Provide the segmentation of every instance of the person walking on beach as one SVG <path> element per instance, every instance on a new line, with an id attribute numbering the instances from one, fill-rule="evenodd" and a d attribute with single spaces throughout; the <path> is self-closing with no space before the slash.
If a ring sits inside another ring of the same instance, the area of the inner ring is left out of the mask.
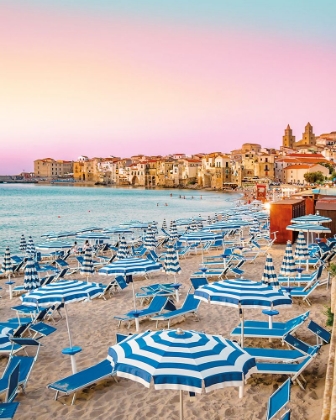
<path id="1" fill-rule="evenodd" d="M 88 240 L 86 240 L 84 244 L 83 249 L 84 253 L 89 247 L 90 249 L 90 245 Z"/>
<path id="2" fill-rule="evenodd" d="M 78 246 L 76 241 L 75 240 L 73 247 L 71 249 L 71 253 L 76 254 L 78 254 Z"/>

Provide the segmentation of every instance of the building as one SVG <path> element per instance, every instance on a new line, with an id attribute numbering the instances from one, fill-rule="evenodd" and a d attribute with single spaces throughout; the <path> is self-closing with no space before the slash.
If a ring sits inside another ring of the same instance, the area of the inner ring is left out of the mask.
<path id="1" fill-rule="evenodd" d="M 305 180 L 304 175 L 309 172 L 316 172 L 320 171 L 325 177 L 329 177 L 329 169 L 319 164 L 295 164 L 287 166 L 284 170 L 284 174 L 285 182 L 288 183 L 304 184 L 308 183 Z"/>
<path id="2" fill-rule="evenodd" d="M 34 172 L 36 177 L 41 178 L 54 178 L 68 176 L 66 175 L 72 176 L 73 172 L 73 161 L 59 160 L 55 160 L 51 158 L 46 158 L 44 159 L 38 159 L 34 161 Z"/>
<path id="3" fill-rule="evenodd" d="M 292 149 L 303 148 L 309 147 L 316 146 L 316 138 L 313 132 L 313 128 L 309 121 L 305 127 L 305 130 L 300 141 L 295 142 L 295 136 L 293 136 L 292 130 L 288 124 L 286 129 L 285 130 L 285 135 L 283 136 L 282 145 L 283 148 L 288 148 Z"/>
<path id="4" fill-rule="evenodd" d="M 295 141 L 295 136 L 293 136 L 292 130 L 289 124 L 288 124 L 286 129 L 285 130 L 285 134 L 283 137 L 283 141 L 282 143 L 284 148 L 293 148 Z"/>

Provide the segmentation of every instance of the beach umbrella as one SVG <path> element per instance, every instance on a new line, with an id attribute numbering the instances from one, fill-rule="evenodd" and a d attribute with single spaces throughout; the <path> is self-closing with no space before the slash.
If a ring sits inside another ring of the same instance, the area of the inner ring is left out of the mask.
<path id="1" fill-rule="evenodd" d="M 198 229 L 196 222 L 193 218 L 189 226 L 190 231 L 197 231 Z"/>
<path id="2" fill-rule="evenodd" d="M 26 240 L 24 234 L 22 234 L 20 239 L 20 243 L 19 247 L 20 251 L 25 251 L 27 246 Z"/>
<path id="3" fill-rule="evenodd" d="M 147 249 L 153 250 L 157 247 L 158 243 L 155 237 L 154 231 L 152 230 L 152 226 L 149 226 L 147 230 L 145 238 L 143 244 Z"/>
<path id="4" fill-rule="evenodd" d="M 162 229 L 166 231 L 167 231 L 167 227 L 168 229 L 167 224 L 165 217 L 162 224 Z"/>
<path id="5" fill-rule="evenodd" d="M 77 232 L 73 231 L 63 231 L 59 232 L 53 232 L 47 235 L 43 235 L 46 236 L 47 236 L 48 239 L 56 239 L 68 237 L 72 236 L 76 236 L 77 234 Z"/>
<path id="6" fill-rule="evenodd" d="M 202 300 L 211 304 L 220 305 L 238 308 L 241 319 L 241 346 L 244 347 L 244 308 L 255 308 L 272 309 L 276 306 L 287 306 L 291 305 L 292 301 L 289 295 L 285 291 L 276 289 L 262 283 L 244 279 L 240 279 L 238 280 L 230 281 L 228 280 L 216 282 L 199 287 L 194 294 L 195 298 Z"/>
<path id="7" fill-rule="evenodd" d="M 317 233 L 318 235 L 323 234 L 330 233 L 331 231 L 330 229 L 321 225 L 315 224 L 311 224 L 307 223 L 303 224 L 296 223 L 298 224 L 289 225 L 285 228 L 288 230 L 296 231 L 301 232 L 299 231 L 305 232 L 307 233 L 307 237 L 309 237 L 309 233 L 311 233 L 311 238 L 313 243 L 313 233 Z"/>
<path id="8" fill-rule="evenodd" d="M 309 267 L 308 263 L 309 255 L 308 247 L 307 246 L 303 232 L 304 231 L 300 231 L 298 236 L 297 241 L 295 252 L 295 258 L 299 260 L 300 268 L 301 266 L 301 260 L 306 260 L 307 262 L 307 266 L 306 268 L 308 272 Z"/>
<path id="9" fill-rule="evenodd" d="M 244 382 L 251 374 L 257 372 L 255 359 L 246 353 L 238 344 L 226 339 L 219 335 L 212 335 L 194 331 L 177 330 L 147 331 L 143 333 L 131 335 L 121 342 L 109 348 L 108 357 L 117 375 L 140 383 L 148 388 L 152 385 L 157 390 L 171 389 L 180 391 L 180 420 L 183 420 L 183 391 L 202 393 L 230 386 L 239 386 L 239 397 L 242 398 Z"/>
<path id="10" fill-rule="evenodd" d="M 261 281 L 265 284 L 271 286 L 279 287 L 279 283 L 275 271 L 272 256 L 269 254 L 267 254 L 265 265 Z"/>
<path id="11" fill-rule="evenodd" d="M 70 242 L 62 241 L 48 241 L 50 242 L 39 243 L 41 244 L 36 244 L 35 248 L 42 251 L 45 250 L 45 251 L 65 249 L 69 249 L 73 246 L 72 245 Z"/>
<path id="12" fill-rule="evenodd" d="M 120 242 L 116 256 L 119 260 L 127 258 L 129 253 L 125 237 L 122 237 Z"/>
<path id="13" fill-rule="evenodd" d="M 208 225 L 211 225 L 212 223 L 212 221 L 210 215 L 208 215 L 207 220 Z"/>
<path id="14" fill-rule="evenodd" d="M 154 221 L 153 222 L 150 226 L 151 226 L 151 230 L 152 230 L 154 236 L 157 235 L 158 235 L 157 223 Z"/>
<path id="15" fill-rule="evenodd" d="M 32 291 L 21 297 L 23 304 L 28 306 L 45 307 L 57 306 L 62 304 L 64 305 L 68 335 L 70 345 L 70 349 L 73 349 L 72 339 L 70 331 L 67 307 L 68 304 L 80 301 L 92 299 L 99 296 L 103 293 L 103 289 L 98 285 L 99 284 L 72 280 L 65 281 L 60 281 L 43 286 L 33 291 Z M 76 364 L 74 355 L 70 355 L 73 373 L 76 373 Z"/>
<path id="16" fill-rule="evenodd" d="M 202 220 L 198 220 L 197 224 L 197 228 L 198 230 L 202 230 L 203 229 L 203 225 Z"/>
<path id="17" fill-rule="evenodd" d="M 283 259 L 280 269 L 280 274 L 281 274 L 288 277 L 288 282 L 287 286 L 289 289 L 289 279 L 291 276 L 295 276 L 296 270 L 297 272 L 294 259 L 293 254 L 291 242 L 288 239 L 287 243 L 284 256 Z"/>
<path id="18" fill-rule="evenodd" d="M 296 224 L 298 223 L 303 224 L 314 224 L 331 223 L 332 221 L 332 219 L 328 217 L 322 216 L 321 216 L 317 213 L 314 215 L 307 215 L 292 219 L 291 222 L 291 223 Z"/>
<path id="19" fill-rule="evenodd" d="M 38 275 L 35 263 L 31 257 L 28 257 L 24 273 L 24 289 L 28 291 L 36 289 L 40 287 L 41 285 L 40 279 Z"/>
<path id="20" fill-rule="evenodd" d="M 6 283 L 7 285 L 8 283 L 9 290 L 9 295 L 11 300 L 12 298 L 12 285 L 15 283 L 11 281 L 10 277 L 13 272 L 11 259 L 10 250 L 8 246 L 6 246 L 4 257 L 2 265 L 2 270 L 4 275 L 7 276 L 8 280 Z"/>
<path id="21" fill-rule="evenodd" d="M 87 248 L 85 252 L 83 262 L 80 270 L 80 274 L 82 275 L 86 275 L 87 281 L 88 283 L 88 280 L 89 276 L 93 275 L 94 271 L 94 269 L 92 257 L 92 250 L 91 248 Z"/>
<path id="22" fill-rule="evenodd" d="M 33 240 L 31 236 L 29 236 L 27 245 L 26 250 L 26 252 L 27 256 L 31 256 L 33 258 L 36 252 L 35 246 Z"/>
<path id="23" fill-rule="evenodd" d="M 83 233 L 77 234 L 77 238 L 79 239 L 92 240 L 106 240 L 110 239 L 110 236 L 106 235 L 106 233 L 94 232 L 90 232 L 86 233 Z"/>
<path id="24" fill-rule="evenodd" d="M 178 253 L 174 247 L 172 242 L 168 242 L 167 250 L 165 254 L 164 263 L 164 270 L 167 275 L 172 274 L 170 275 L 174 275 L 174 280 L 176 283 L 176 274 L 180 274 L 181 270 L 181 269 L 179 261 Z M 178 287 L 176 290 L 176 300 L 179 301 Z"/>
<path id="25" fill-rule="evenodd" d="M 177 229 L 176 222 L 173 220 L 172 219 L 170 226 L 170 237 L 171 239 L 175 239 L 179 238 L 179 235 Z"/>

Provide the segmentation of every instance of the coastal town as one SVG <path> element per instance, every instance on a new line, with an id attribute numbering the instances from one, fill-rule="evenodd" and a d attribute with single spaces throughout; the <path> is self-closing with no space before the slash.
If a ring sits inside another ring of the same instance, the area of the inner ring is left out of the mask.
<path id="1" fill-rule="evenodd" d="M 312 125 L 308 122 L 304 129 L 301 140 L 297 141 L 289 125 L 285 128 L 281 146 L 278 150 L 273 148 L 266 148 L 256 143 L 244 143 L 240 149 L 233 150 L 229 153 L 215 152 L 206 154 L 199 153 L 187 156 L 181 152 L 166 156 L 146 156 L 141 154 L 125 158 L 113 156 L 103 157 L 96 157 L 80 156 L 76 161 L 58 160 L 49 157 L 34 160 L 34 173 L 24 173 L 20 175 L 26 180 L 32 179 L 38 182 L 72 182 L 101 185 L 130 186 L 174 188 L 206 188 L 214 190 L 234 190 L 241 187 L 250 182 L 259 182 L 304 185 L 313 183 L 317 174 L 317 180 L 332 180 L 336 164 L 336 132 L 332 132 L 315 136 Z"/>

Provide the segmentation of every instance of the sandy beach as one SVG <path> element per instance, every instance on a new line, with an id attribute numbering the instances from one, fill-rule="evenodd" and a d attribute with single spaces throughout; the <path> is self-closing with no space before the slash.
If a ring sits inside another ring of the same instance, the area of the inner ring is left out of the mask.
<path id="1" fill-rule="evenodd" d="M 71 407 L 71 397 L 64 397 L 54 402 L 54 392 L 46 388 L 47 384 L 71 374 L 70 358 L 61 354 L 61 349 L 68 346 L 68 340 L 65 319 L 59 319 L 56 314 L 56 323 L 50 323 L 58 329 L 55 333 L 40 340 L 43 345 L 36 363 L 31 374 L 25 394 L 20 393 L 16 400 L 20 402 L 16 417 L 23 420 L 62 419 L 103 419 L 124 420 L 132 419 L 143 420 L 147 419 L 174 420 L 179 419 L 179 393 L 175 391 L 154 391 L 130 380 L 120 378 L 103 381 L 77 394 L 76 404 Z M 77 357 L 77 366 L 79 371 L 107 357 L 107 348 L 115 343 L 115 332 L 128 333 L 136 331 L 133 324 L 129 330 L 125 324 L 118 328 L 113 316 L 124 313 L 132 309 L 132 288 L 128 288 L 115 294 L 109 300 L 98 299 L 85 303 L 75 303 L 67 306 L 74 345 L 82 346 L 83 350 Z M 186 419 L 214 420 L 225 419 L 265 419 L 268 397 L 287 377 L 279 375 L 261 375 L 257 374 L 248 379 L 243 398 L 238 399 L 238 388 L 227 388 L 196 396 L 192 402 L 186 394 L 184 405 Z M 315 359 L 304 372 L 304 376 L 307 381 L 305 392 L 296 384 L 291 386 L 291 406 L 293 419 L 314 420 L 320 418 L 329 345 L 324 345 Z M 211 305 L 202 302 L 199 311 L 199 322 L 191 315 L 184 321 L 179 318 L 172 323 L 171 328 L 177 327 L 202 331 L 212 334 L 221 334 L 228 339 L 231 330 L 239 323 L 238 311 L 233 308 Z M 323 286 L 317 289 L 312 296 L 312 306 L 297 301 L 289 308 L 281 309 L 276 321 L 285 321 L 310 309 L 310 318 L 324 326 L 326 318 L 324 313 L 330 301 L 330 291 Z M 198 268 L 201 261 L 200 254 L 180 260 L 182 271 L 177 280 L 182 284 L 180 306 L 190 286 L 189 276 Z M 10 301 L 3 279 L 2 282 L 1 319 L 5 320 L 16 315 L 10 308 L 21 303 L 19 296 Z M 266 257 L 259 257 L 254 264 L 245 264 L 243 268 L 245 272 L 244 278 L 260 281 Z M 137 276 L 134 284 L 137 292 L 141 286 L 159 282 L 166 282 L 168 277 L 163 273 L 152 273 L 148 280 Z M 280 339 L 269 343 L 267 339 L 245 339 L 245 346 L 281 347 Z M 284 251 L 284 246 L 272 246 L 271 253 L 278 273 Z M 316 340 L 303 324 L 296 333 L 298 337 L 311 344 L 315 344 Z M 259 309 L 249 309 L 245 311 L 246 319 L 268 320 Z M 153 321 L 147 320 L 140 323 L 140 330 L 156 329 Z M 108 283 L 110 278 L 95 274 L 93 281 Z M 2 369 L 6 366 L 8 357 L 1 357 L 0 362 Z M 14 278 L 16 285 L 23 283 L 23 276 Z M 82 276 L 76 275 L 71 278 L 83 280 Z M 220 251 L 214 251 L 210 254 L 220 254 Z M 169 277 L 168 281 L 173 281 L 173 277 Z"/>

